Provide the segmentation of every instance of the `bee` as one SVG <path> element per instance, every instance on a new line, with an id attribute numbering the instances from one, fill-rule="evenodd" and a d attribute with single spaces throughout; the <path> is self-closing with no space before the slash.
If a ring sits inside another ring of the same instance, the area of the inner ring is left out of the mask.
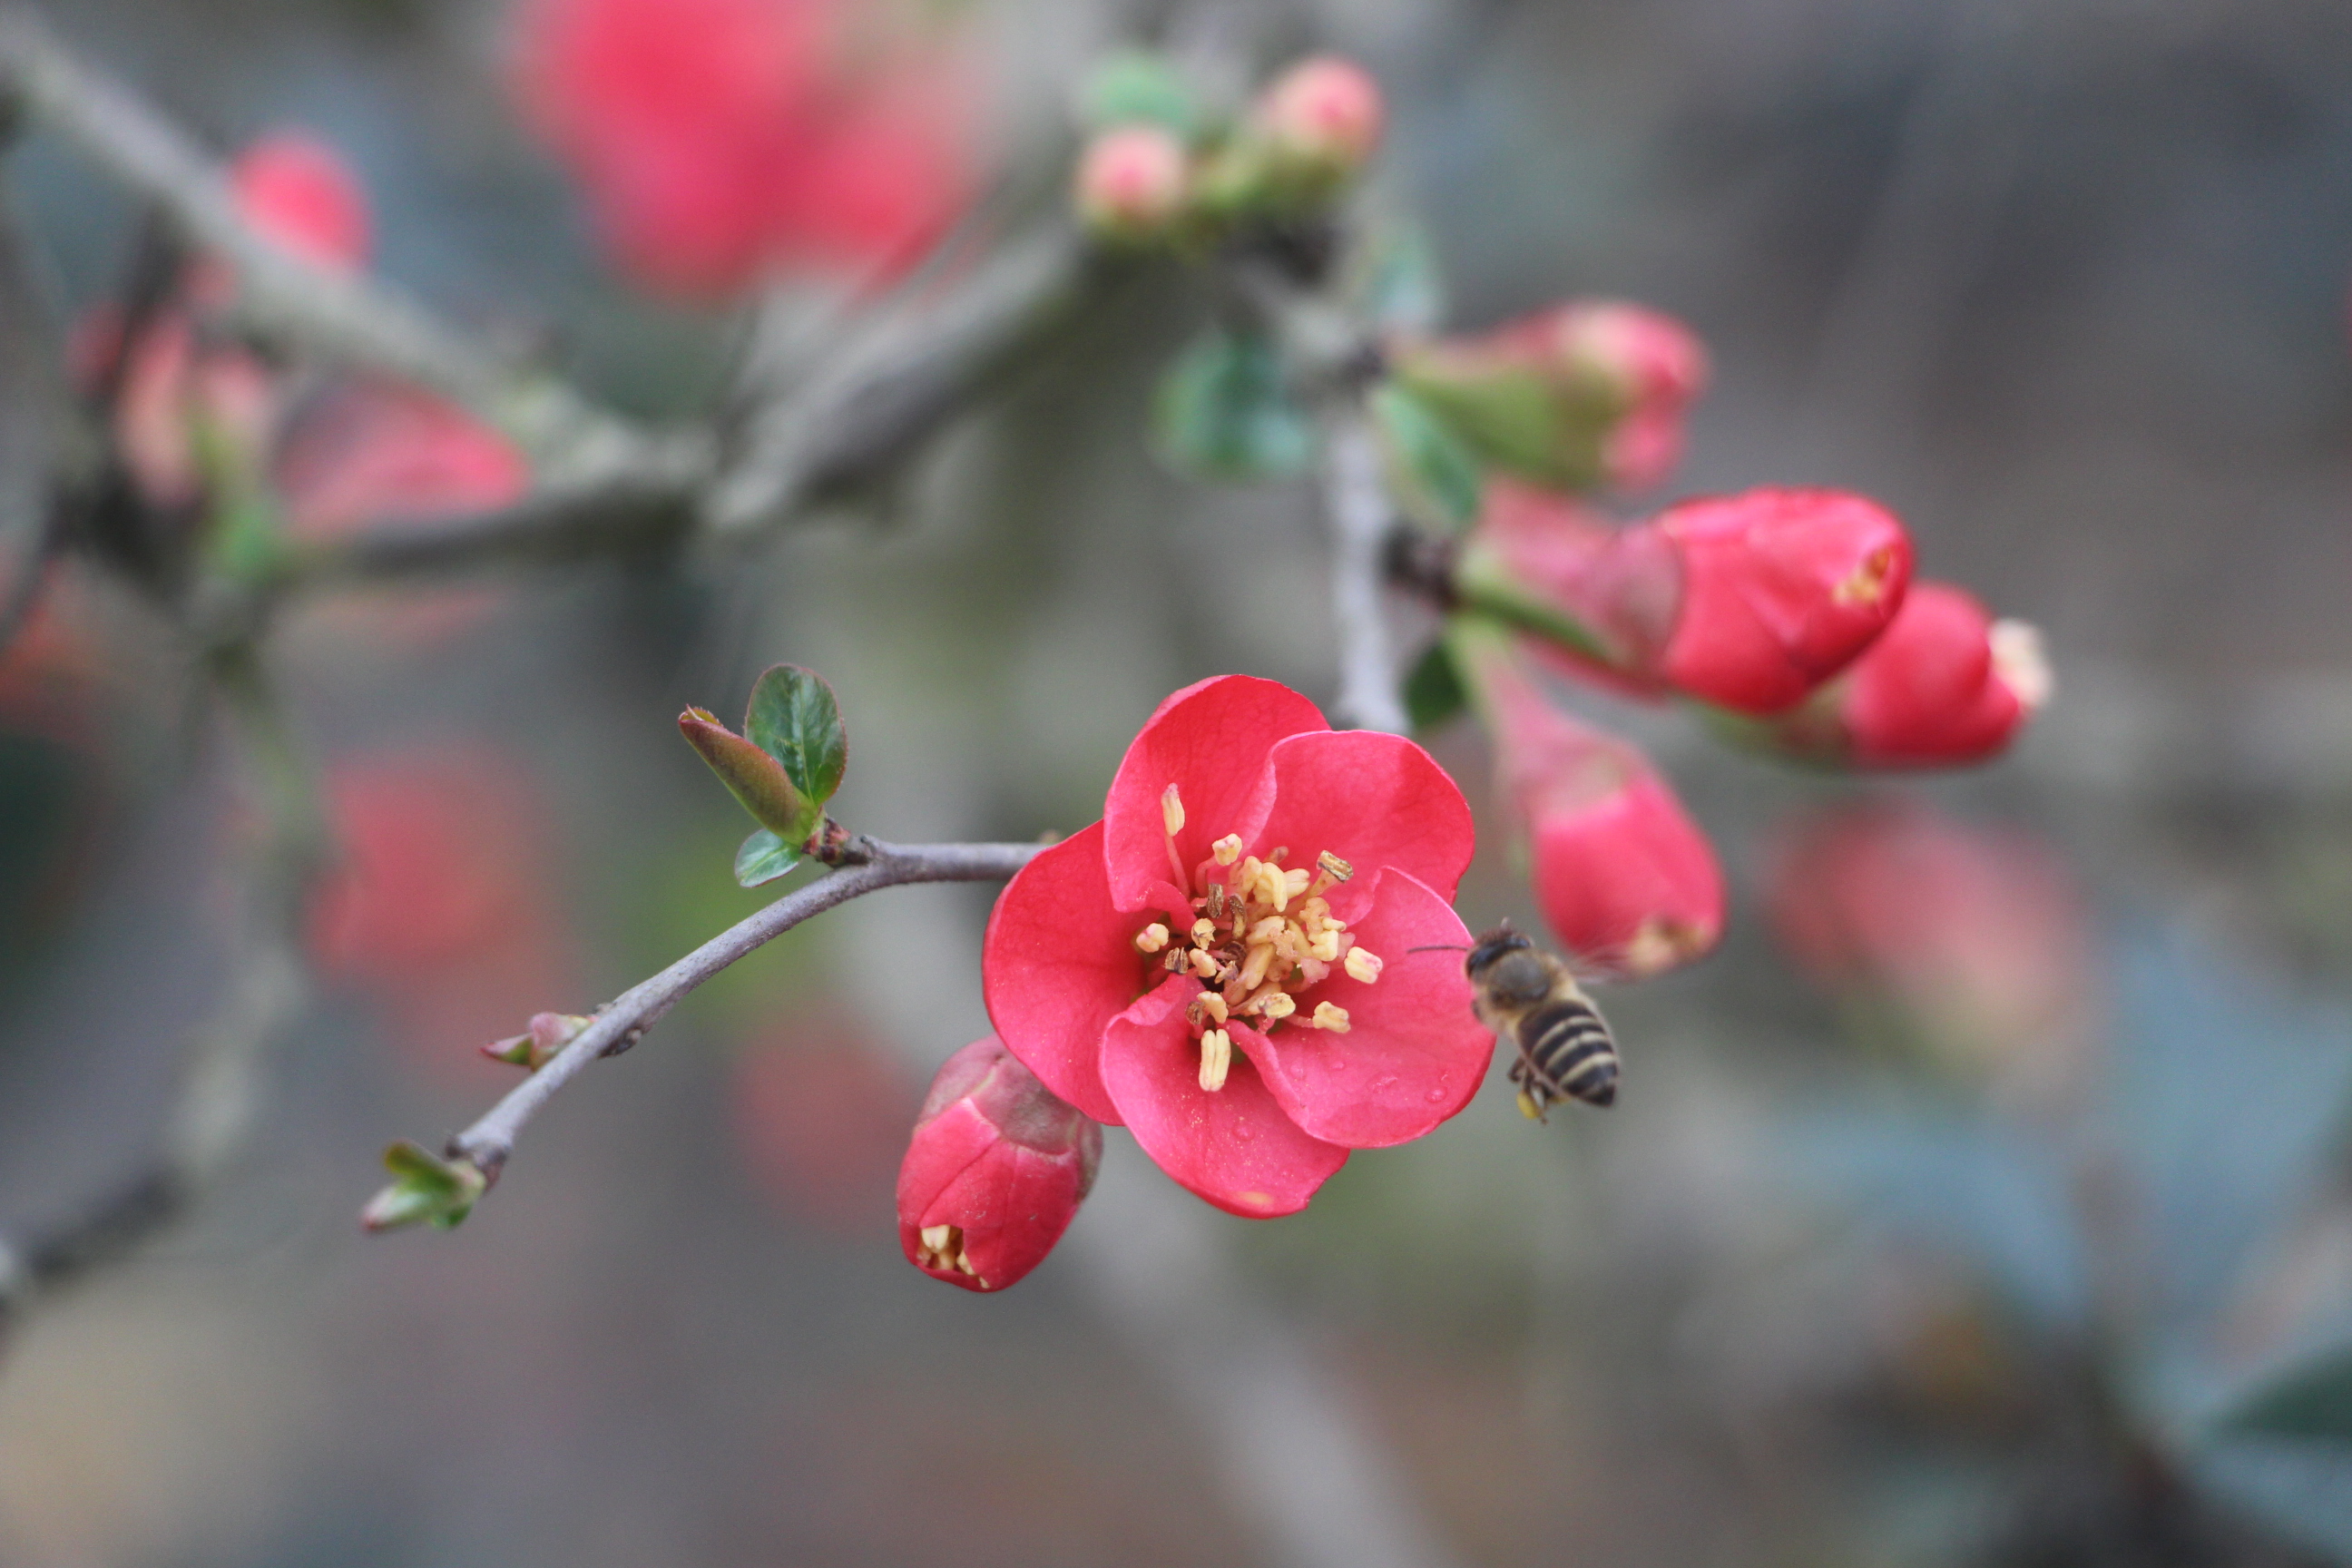
<path id="1" fill-rule="evenodd" d="M 1602 1109 L 1614 1103 L 1621 1063 L 1608 1024 L 1581 989 L 1566 963 L 1505 923 L 1481 935 L 1468 952 L 1464 971 L 1477 991 L 1474 1005 L 1479 1020 L 1515 1046 L 1518 1054 L 1510 1072 L 1523 1115 L 1542 1122 L 1550 1102 L 1571 1098 Z"/>

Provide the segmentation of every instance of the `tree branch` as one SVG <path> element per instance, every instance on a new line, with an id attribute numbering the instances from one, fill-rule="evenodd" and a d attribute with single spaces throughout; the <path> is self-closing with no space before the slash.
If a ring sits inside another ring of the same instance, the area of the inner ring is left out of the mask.
<path id="1" fill-rule="evenodd" d="M 1378 447 L 1368 420 L 1358 405 L 1334 417 L 1327 434 L 1321 480 L 1325 508 L 1334 543 L 1331 566 L 1333 616 L 1339 641 L 1339 688 L 1334 709 L 1345 721 L 1358 727 L 1403 734 L 1411 727 L 1400 696 L 1399 680 L 1381 596 L 1387 549 L 1393 518 L 1382 479 Z"/>
<path id="2" fill-rule="evenodd" d="M 37 13 L 21 5 L 0 11 L 0 89 L 27 116 L 52 129 L 128 189 L 152 204 L 186 244 L 225 262 L 239 279 L 236 313 L 257 333 L 297 339 L 338 360 L 391 374 L 447 395 L 508 433 L 555 477 L 662 471 L 707 466 L 709 456 L 698 437 L 654 436 L 594 407 L 556 377 L 500 363 L 388 283 L 323 268 L 270 241 L 245 220 L 225 171 L 213 157 L 118 81 L 76 58 Z"/>
<path id="3" fill-rule="evenodd" d="M 785 895 L 614 1000 L 582 1031 L 480 1119 L 448 1140 L 445 1152 L 494 1180 L 522 1129 L 556 1093 L 598 1058 L 625 1051 L 688 993 L 763 944 L 825 910 L 879 889 L 912 883 L 1007 879 L 1045 847 L 1043 844 L 959 844 L 899 846 L 861 837 L 851 841 L 843 868 Z"/>

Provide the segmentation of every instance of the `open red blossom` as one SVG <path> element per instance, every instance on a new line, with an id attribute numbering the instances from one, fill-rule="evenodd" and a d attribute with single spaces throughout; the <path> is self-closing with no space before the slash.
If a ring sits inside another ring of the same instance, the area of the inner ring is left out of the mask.
<path id="1" fill-rule="evenodd" d="M 1857 657 L 1889 624 L 1903 602 L 1913 563 L 1909 537 L 1895 515 L 1862 496 L 1832 489 L 1760 488 L 1734 495 L 1685 501 L 1664 511 L 1651 524 L 1675 544 L 1682 563 L 1683 597 L 1660 671 L 1676 689 L 1738 711 L 1762 714 L 1790 708 Z"/>
<path id="2" fill-rule="evenodd" d="M 887 271 L 910 264 L 965 205 L 972 181 L 965 95 L 934 58 L 919 58 L 871 34 L 882 12 L 834 0 L 529 0 L 523 7 L 517 56 L 519 89 L 534 121 L 585 185 L 604 231 L 630 270 L 651 286 L 690 295 L 725 294 L 752 284 L 771 268 L 793 263 Z"/>
<path id="3" fill-rule="evenodd" d="M 1475 844 L 1471 815 L 1456 785 L 1422 748 L 1393 734 L 1332 731 L 1310 701 L 1276 682 L 1229 675 L 1184 689 L 1162 703 L 1131 744 L 1107 796 L 1105 819 L 1039 855 L 1003 891 L 986 933 L 983 976 L 990 1014 L 1007 1047 L 1057 1093 L 1099 1121 L 1124 1125 L 1169 1175 L 1215 1205 L 1249 1217 L 1295 1213 L 1356 1148 L 1396 1144 L 1425 1134 L 1472 1098 L 1492 1051 L 1456 953 L 1412 950 L 1468 942 L 1449 900 Z"/>
<path id="4" fill-rule="evenodd" d="M 1102 1145 L 1100 1126 L 1051 1092 L 993 1037 L 963 1047 L 940 1068 L 922 1107 L 898 1179 L 898 1207 L 902 1247 L 909 1260 L 932 1277 L 977 1291 L 994 1291 L 1016 1283 L 1044 1259 L 1064 1233 L 1096 1178 Z"/>
<path id="5" fill-rule="evenodd" d="M 2001 752 L 2049 695 L 2051 680 L 2034 629 L 2020 621 L 1994 621 L 1974 596 L 1948 584 L 1924 583 L 1914 585 L 1893 623 L 1839 683 L 1834 707 L 1846 760 L 1866 767 L 1944 766 L 1984 761 Z"/>
<path id="6" fill-rule="evenodd" d="M 1547 922 L 1584 973 L 1642 979 L 1701 956 L 1715 946 L 1723 926 L 1725 892 L 1722 876 L 1710 844 L 1639 749 L 1583 724 L 1557 709 L 1497 641 L 1463 647 L 1464 660 L 1496 745 L 1496 777 L 1532 861 L 1535 893 Z"/>

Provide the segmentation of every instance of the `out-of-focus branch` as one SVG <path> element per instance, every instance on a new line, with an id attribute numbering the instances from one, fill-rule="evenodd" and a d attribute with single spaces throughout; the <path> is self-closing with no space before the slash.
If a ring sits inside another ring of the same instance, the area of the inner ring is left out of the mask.
<path id="1" fill-rule="evenodd" d="M 882 888 L 925 882 L 1003 880 L 1013 875 L 1045 847 L 1040 844 L 953 844 L 899 846 L 859 837 L 836 859 L 842 868 L 779 899 L 618 997 L 598 1013 L 588 1026 L 476 1122 L 447 1140 L 446 1153 L 493 1179 L 510 1154 L 520 1131 L 558 1091 L 597 1058 L 628 1049 L 685 995 L 749 953 L 818 913 Z"/>
<path id="2" fill-rule="evenodd" d="M 120 183 L 153 205 L 186 244 L 226 263 L 239 280 L 236 312 L 255 332 L 295 340 L 332 358 L 411 381 L 448 396 L 509 433 L 556 479 L 698 469 L 709 462 L 705 443 L 696 437 L 656 436 L 596 408 L 556 377 L 500 363 L 385 282 L 321 268 L 268 239 L 243 218 L 225 171 L 203 149 L 114 79 L 79 59 L 32 8 L 15 6 L 0 12 L 0 90 L 19 112 L 57 132 Z"/>
<path id="3" fill-rule="evenodd" d="M 703 520 L 710 533 L 721 539 L 740 537 L 780 521 L 803 503 L 866 482 L 940 426 L 1026 349 L 1062 325 L 1108 280 L 1112 271 L 1076 234 L 1059 226 L 1007 246 L 946 292 L 932 291 L 860 319 L 852 331 L 801 385 L 756 407 L 742 434 L 740 457 L 704 500 Z"/>
<path id="4" fill-rule="evenodd" d="M 1331 566 L 1333 615 L 1339 641 L 1339 689 L 1334 707 L 1345 722 L 1362 728 L 1403 733 L 1411 727 L 1400 696 L 1399 679 L 1382 598 L 1386 551 L 1394 519 L 1381 476 L 1379 450 L 1368 421 L 1358 407 L 1334 418 L 1327 434 L 1321 478 L 1324 504 L 1334 543 Z"/>
<path id="5" fill-rule="evenodd" d="M 251 849 L 237 914 L 236 966 L 226 992 L 191 1041 L 170 1117 L 150 1158 L 95 1203 L 64 1221 L 20 1238 L 0 1237 L 0 1321 L 20 1311 L 37 1298 L 126 1254 L 181 1215 L 248 1139 L 259 1105 L 263 1063 L 303 1011 L 310 993 L 296 938 L 309 891 L 323 861 L 326 836 L 307 763 L 293 744 L 249 648 L 224 650 L 214 662 L 215 685 L 238 736 L 259 810 L 260 836 Z"/>

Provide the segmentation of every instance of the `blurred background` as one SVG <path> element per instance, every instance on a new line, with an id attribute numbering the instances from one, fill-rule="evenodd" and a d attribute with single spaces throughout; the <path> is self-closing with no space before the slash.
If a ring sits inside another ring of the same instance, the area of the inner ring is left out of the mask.
<path id="1" fill-rule="evenodd" d="M 728 872 L 742 817 L 670 726 L 688 702 L 732 716 L 766 664 L 803 662 L 835 683 L 853 738 L 840 819 L 891 839 L 1024 837 L 1087 824 L 1134 727 L 1170 689 L 1235 668 L 1332 695 L 1323 538 L 1305 487 L 1189 485 L 1153 464 L 1145 432 L 1153 377 L 1202 319 L 1201 289 L 1171 271 L 1119 289 L 893 479 L 749 554 L 523 570 L 460 587 L 321 596 L 278 628 L 269 658 L 323 774 L 343 858 L 310 935 L 323 988 L 272 1063 L 257 1135 L 184 1225 L 9 1329 L 0 1366 L 0 1564 L 975 1563 L 2258 1564 L 2352 1561 L 2352 1199 L 2339 1139 L 2352 1080 L 2352 12 L 2326 3 L 1331 0 L 1193 8 L 1191 27 L 1254 70 L 1332 47 L 1375 71 L 1394 117 L 1369 202 L 1423 222 L 1465 328 L 1580 292 L 1638 298 L 1691 323 L 1717 364 L 1672 494 L 1822 482 L 1876 495 L 1912 526 L 1922 568 L 2045 630 L 2059 695 L 2010 759 L 1977 773 L 1892 784 L 1806 776 L 1725 752 L 1673 713 L 1594 708 L 1648 744 L 1717 845 L 1735 889 L 1723 950 L 1689 972 L 1601 993 L 1626 1056 L 1619 1106 L 1524 1124 L 1503 1081 L 1423 1143 L 1356 1157 L 1302 1215 L 1257 1225 L 1184 1203 L 1120 1133 L 1063 1251 L 1004 1300 L 938 1289 L 898 1256 L 891 1183 L 929 1068 L 985 1029 L 976 959 L 991 889 L 895 889 L 798 930 L 695 995 L 640 1049 L 589 1074 L 536 1124 L 493 1199 L 459 1231 L 364 1239 L 353 1223 L 385 1142 L 464 1125 L 512 1081 L 473 1049 L 540 1010 L 584 1011 L 760 905 Z M 170 1111 L 176 1063 L 228 974 L 222 865 L 250 824 L 169 633 L 132 593 L 69 566 L 0 673 L 0 1235 L 75 1210 L 137 1165 Z M 514 11 L 491 0 L 73 0 L 53 21 L 218 148 L 299 126 L 340 147 L 369 190 L 378 271 L 637 415 L 693 417 L 744 350 L 740 311 L 642 287 L 598 242 L 597 216 L 517 107 Z M 1055 189 L 1075 72 L 1142 18 L 1069 0 L 973 0 L 947 17 L 990 167 Z M 37 128 L 11 154 L 14 205 L 68 321 L 126 296 L 142 255 L 137 205 Z M 1537 925 L 1524 880 L 1487 831 L 1461 912 Z M 1485 750 L 1462 724 L 1430 740 L 1487 818 Z"/>

